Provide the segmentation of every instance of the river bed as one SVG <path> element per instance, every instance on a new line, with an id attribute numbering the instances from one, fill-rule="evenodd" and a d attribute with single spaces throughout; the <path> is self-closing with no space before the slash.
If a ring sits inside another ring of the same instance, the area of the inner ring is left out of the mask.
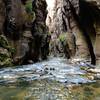
<path id="1" fill-rule="evenodd" d="M 48 60 L 34 64 L 28 65 L 18 66 L 14 68 L 11 67 L 7 68 L 0 69 L 0 100 L 100 100 L 100 81 L 98 80 L 93 79 L 87 76 L 91 75 L 91 74 L 81 68 L 80 66 L 71 64 L 63 58 L 59 58 L 53 57 L 54 58 L 49 58 Z"/>

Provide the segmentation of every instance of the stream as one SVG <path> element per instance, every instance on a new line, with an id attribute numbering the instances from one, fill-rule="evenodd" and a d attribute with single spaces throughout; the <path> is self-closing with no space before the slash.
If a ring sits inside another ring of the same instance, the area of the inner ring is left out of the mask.
<path id="1" fill-rule="evenodd" d="M 12 67 L 0 69 L 0 100 L 100 100 L 100 81 L 90 78 L 92 77 L 91 74 L 81 68 L 82 66 L 83 65 L 72 64 L 70 63 L 65 59 L 61 57 L 50 57 L 48 60 L 44 61 L 29 65 L 18 66 L 13 68 Z"/>

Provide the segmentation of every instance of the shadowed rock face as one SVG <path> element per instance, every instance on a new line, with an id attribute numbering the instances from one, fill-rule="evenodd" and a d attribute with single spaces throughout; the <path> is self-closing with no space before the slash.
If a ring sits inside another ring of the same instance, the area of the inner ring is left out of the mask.
<path id="1" fill-rule="evenodd" d="M 94 44 L 96 56 L 97 62 L 97 64 L 100 64 L 100 45 L 99 47 L 100 39 L 100 21 L 97 20 L 95 27 L 96 34 L 95 39 L 95 44 Z M 100 1 L 98 0 L 90 0 L 92 1 L 88 0 L 86 1 L 88 1 L 92 3 L 93 3 L 98 6 L 99 10 L 100 8 Z M 99 18 L 100 20 L 100 17 Z"/>
<path id="2" fill-rule="evenodd" d="M 0 0 L 0 34 L 4 33 L 3 32 L 3 26 L 5 19 L 5 6 L 3 0 Z"/>
<path id="3" fill-rule="evenodd" d="M 22 27 L 24 23 L 24 19 L 23 12 L 25 12 L 22 7 L 21 1 L 19 0 L 14 0 L 16 1 L 10 0 L 5 0 L 6 12 L 5 27 L 4 25 L 5 30 L 4 28 L 5 35 L 9 38 L 13 40 L 18 40 L 21 36 L 20 32 L 22 29 Z"/>
<path id="4" fill-rule="evenodd" d="M 49 36 L 46 34 L 48 33 L 47 28 L 45 22 L 47 16 L 47 12 L 46 9 L 47 5 L 45 0 L 34 0 L 32 4 L 33 8 L 33 10 L 35 13 L 36 18 L 34 22 L 32 24 L 32 34 L 34 43 L 33 48 L 32 52 L 31 50 L 32 54 L 32 58 L 35 62 L 36 61 L 40 59 L 46 59 L 47 57 L 48 52 L 49 48 L 49 43 L 48 42 Z"/>
<path id="5" fill-rule="evenodd" d="M 47 30 L 45 23 L 46 15 L 47 15 L 46 8 L 46 4 L 45 0 L 41 0 L 33 1 L 33 7 L 32 4 L 32 0 L 6 0 L 2 1 L 2 0 L 0 2 L 1 9 L 0 7 L 0 34 L 4 34 L 3 35 L 6 39 L 9 45 L 10 46 L 14 48 L 14 52 L 10 56 L 6 56 L 11 59 L 13 60 L 11 62 L 17 65 L 20 64 L 26 64 L 35 62 L 39 60 L 40 59 L 45 59 L 47 58 L 49 43 L 48 39 Z M 2 50 L 6 48 L 1 48 Z M 6 64 L 2 65 L 5 66 L 5 65 Z M 7 51 L 8 49 L 5 51 Z"/>
<path id="6" fill-rule="evenodd" d="M 8 66 L 12 65 L 11 52 L 10 51 L 11 49 L 5 36 L 1 35 L 3 34 L 3 28 L 5 20 L 6 13 L 5 12 L 5 5 L 3 0 L 0 0 L 0 66 L 5 66 L 3 65 Z"/>

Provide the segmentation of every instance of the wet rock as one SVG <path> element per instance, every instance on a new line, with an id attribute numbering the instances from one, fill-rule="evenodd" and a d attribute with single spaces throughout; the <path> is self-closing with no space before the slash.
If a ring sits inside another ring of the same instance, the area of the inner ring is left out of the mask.
<path id="1" fill-rule="evenodd" d="M 45 70 L 50 70 L 47 68 L 45 68 Z"/>
<path id="2" fill-rule="evenodd" d="M 32 60 L 28 60 L 28 62 L 29 64 L 33 64 L 34 62 Z"/>
<path id="3" fill-rule="evenodd" d="M 55 70 L 55 68 L 50 68 L 50 70 Z"/>
<path id="4" fill-rule="evenodd" d="M 94 79 L 99 80 L 100 80 L 100 73 L 96 73 L 98 74 L 95 74 Z"/>
<path id="5" fill-rule="evenodd" d="M 90 69 L 87 71 L 94 73 L 100 73 L 100 69 Z"/>
<path id="6" fill-rule="evenodd" d="M 94 76 L 88 76 L 87 75 L 88 79 L 93 80 L 95 79 Z"/>

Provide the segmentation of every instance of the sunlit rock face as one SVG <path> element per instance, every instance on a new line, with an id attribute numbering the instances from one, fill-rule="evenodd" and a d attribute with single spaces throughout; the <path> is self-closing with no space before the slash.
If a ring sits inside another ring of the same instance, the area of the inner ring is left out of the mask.
<path id="1" fill-rule="evenodd" d="M 86 38 L 84 34 L 80 28 L 79 22 L 78 22 L 73 14 L 73 12 L 70 5 L 70 2 L 73 7 L 75 11 L 75 12 L 79 19 L 80 19 L 80 15 L 79 17 L 80 11 L 82 15 L 82 10 L 80 9 L 80 5 L 82 1 L 83 0 L 53 0 L 51 1 L 47 0 L 48 8 L 47 6 L 48 13 L 46 23 L 48 27 L 51 34 L 51 41 L 52 42 L 50 43 L 54 45 L 52 48 L 52 45 L 51 46 L 52 49 L 53 47 L 54 51 L 56 51 L 56 48 L 58 49 L 57 51 L 60 52 L 58 51 L 62 52 L 66 53 L 66 51 L 68 51 L 67 54 L 71 55 L 70 56 L 70 57 L 74 56 L 86 59 L 88 59 L 90 54 L 89 52 L 88 43 L 86 42 Z M 63 49 L 65 47 L 68 49 L 65 49 L 62 51 L 61 48 Z M 84 18 L 84 16 L 83 16 L 81 20 L 85 19 Z M 60 36 L 63 35 L 64 32 L 65 34 L 65 36 Z M 63 40 L 63 42 L 59 40 L 63 39 L 61 40 Z M 62 47 L 62 43 L 64 44 Z M 84 22 L 81 23 L 84 24 Z M 64 37 L 66 38 L 62 38 L 63 37 Z M 88 31 L 87 33 L 89 33 Z M 84 14 L 84 11 L 83 12 Z"/>
<path id="2" fill-rule="evenodd" d="M 48 8 L 47 6 L 48 13 L 46 23 L 49 29 L 49 31 L 51 34 L 51 42 L 55 42 L 51 44 L 54 44 L 54 47 L 51 47 L 55 50 L 53 51 L 67 53 L 65 52 L 68 51 L 67 54 L 71 56 L 73 56 L 75 53 L 75 44 L 74 35 L 71 31 L 71 29 L 74 25 L 76 23 L 73 23 L 73 18 L 72 14 L 70 10 L 69 2 L 65 0 L 51 0 L 53 1 L 47 0 L 47 2 Z M 70 2 L 72 3 L 74 7 L 79 8 L 77 7 L 78 1 L 79 0 L 75 1 L 74 0 Z M 62 38 L 62 41 L 65 43 L 61 43 L 60 38 L 60 37 L 64 37 L 66 38 Z M 58 50 L 56 51 L 56 48 L 55 48 L 57 45 Z M 78 8 L 76 11 L 78 12 Z M 68 50 L 65 49 L 67 48 Z M 64 50 L 61 50 L 62 49 Z"/>
<path id="3" fill-rule="evenodd" d="M 46 0 L 47 4 L 47 9 L 48 13 L 46 21 L 47 26 L 48 26 L 50 31 L 54 31 L 53 30 L 52 27 L 53 29 L 54 18 L 56 13 L 57 3 L 56 5 L 57 1 L 58 0 Z"/>
<path id="4" fill-rule="evenodd" d="M 55 32 L 57 34 L 62 33 L 63 29 L 62 25 L 63 23 L 62 18 L 62 14 L 61 10 L 62 8 L 63 0 L 55 0 L 49 1 L 51 0 L 47 0 L 48 8 L 47 6 L 48 13 L 47 20 L 46 21 L 47 25 L 49 28 L 50 32 L 53 32 L 51 33 Z"/>
<path id="5" fill-rule="evenodd" d="M 46 0 L 47 4 L 47 8 L 48 12 L 46 23 L 49 28 L 50 32 L 56 32 L 58 34 L 71 30 L 71 28 L 72 27 L 73 27 L 72 25 L 70 28 L 70 25 L 68 24 L 73 23 L 72 21 L 72 17 L 73 17 L 71 12 L 70 7 L 68 0 L 67 1 L 65 0 Z M 71 2 L 73 6 L 74 8 L 75 6 L 76 13 L 79 13 L 79 0 L 74 1 L 74 0 L 71 1 Z M 66 15 L 66 19 L 65 17 Z"/>

